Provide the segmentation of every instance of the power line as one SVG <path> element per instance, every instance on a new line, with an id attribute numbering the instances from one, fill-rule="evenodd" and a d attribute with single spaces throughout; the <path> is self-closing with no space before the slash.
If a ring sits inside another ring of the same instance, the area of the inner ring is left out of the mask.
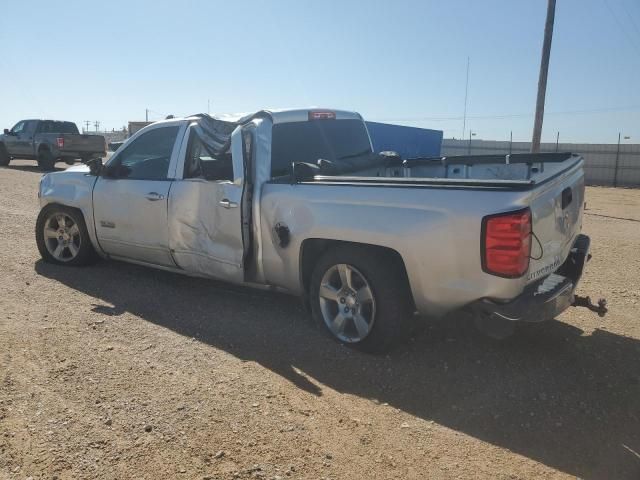
<path id="1" fill-rule="evenodd" d="M 631 112 L 640 111 L 640 106 L 628 106 L 624 107 L 613 107 L 593 109 L 558 111 L 546 111 L 544 115 L 574 115 L 593 114 L 617 112 Z M 375 119 L 381 121 L 458 121 L 464 118 L 461 116 L 427 116 L 423 117 L 388 118 L 381 118 Z M 535 113 L 515 113 L 512 114 L 478 115 L 467 115 L 467 118 L 478 119 L 497 119 L 524 118 L 533 117 Z"/>
<path id="2" fill-rule="evenodd" d="M 621 2 L 622 6 L 634 29 L 638 35 L 638 38 L 640 38 L 640 29 L 637 24 L 633 17 L 627 8 L 627 7 L 624 2 Z"/>
<path id="3" fill-rule="evenodd" d="M 615 21 L 618 25 L 620 29 L 628 39 L 630 44 L 640 53 L 640 47 L 636 44 L 634 39 L 629 33 L 625 27 L 619 19 L 609 4 L 608 0 L 603 0 L 607 8 Z"/>

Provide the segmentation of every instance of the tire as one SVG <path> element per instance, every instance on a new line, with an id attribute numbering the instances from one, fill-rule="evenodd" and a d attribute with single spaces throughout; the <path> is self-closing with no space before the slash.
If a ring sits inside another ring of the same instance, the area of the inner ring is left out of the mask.
<path id="1" fill-rule="evenodd" d="M 321 329 L 332 338 L 345 345 L 368 353 L 379 353 L 387 351 L 396 344 L 408 336 L 414 309 L 407 278 L 401 262 L 389 255 L 381 255 L 378 249 L 364 246 L 344 245 L 325 252 L 318 261 L 311 276 L 309 296 L 313 317 Z M 345 274 L 352 279 L 349 288 L 345 288 Z M 366 329 L 362 322 L 363 318 L 366 323 Z M 370 295 L 371 301 L 366 300 Z"/>
<path id="2" fill-rule="evenodd" d="M 83 216 L 78 210 L 60 205 L 48 205 L 43 208 L 38 216 L 35 230 L 37 247 L 43 260 L 49 263 L 68 266 L 80 266 L 89 264 L 96 260 L 97 255 L 91 242 Z"/>
<path id="3" fill-rule="evenodd" d="M 0 144 L 0 166 L 8 166 L 10 162 L 10 157 L 6 148 L 4 144 Z"/>
<path id="4" fill-rule="evenodd" d="M 38 153 L 37 162 L 38 160 L 38 166 L 43 170 L 47 171 L 54 170 L 56 161 L 51 152 L 47 149 L 41 149 Z"/>
<path id="5" fill-rule="evenodd" d="M 70 166 L 75 164 L 75 159 L 73 158 L 65 158 L 64 161 L 67 165 L 71 165 Z"/>

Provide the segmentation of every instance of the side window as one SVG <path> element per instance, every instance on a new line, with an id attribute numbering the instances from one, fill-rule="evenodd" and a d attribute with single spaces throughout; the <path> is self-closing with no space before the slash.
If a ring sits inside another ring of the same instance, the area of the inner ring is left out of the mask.
<path id="1" fill-rule="evenodd" d="M 20 121 L 22 122 L 18 122 L 11 130 L 12 133 L 14 133 L 18 134 L 22 132 L 26 123 L 26 121 Z"/>
<path id="2" fill-rule="evenodd" d="M 116 163 L 107 167 L 110 174 L 115 177 L 120 178 L 151 180 L 163 180 L 167 178 L 171 156 L 179 129 L 178 126 L 156 128 L 143 134 L 126 147 L 115 159 Z"/>
<path id="3" fill-rule="evenodd" d="M 33 135 L 34 132 L 38 122 L 34 120 L 30 121 L 25 122 L 25 124 L 23 128 L 23 133 L 30 135 Z"/>
<path id="4" fill-rule="evenodd" d="M 230 152 L 213 155 L 208 151 L 205 145 L 193 131 L 190 136 L 185 163 L 183 178 L 203 178 L 210 181 L 233 181 L 233 170 L 232 157 Z"/>
<path id="5" fill-rule="evenodd" d="M 51 122 L 49 121 L 41 121 L 39 127 L 38 126 L 39 133 L 49 133 L 50 131 L 50 126 Z"/>

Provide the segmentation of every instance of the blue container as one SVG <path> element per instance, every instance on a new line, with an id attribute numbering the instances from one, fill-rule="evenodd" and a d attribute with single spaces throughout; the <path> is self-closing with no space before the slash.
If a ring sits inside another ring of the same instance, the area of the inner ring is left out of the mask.
<path id="1" fill-rule="evenodd" d="M 403 159 L 419 157 L 435 157 L 440 156 L 443 133 L 442 131 L 367 121 L 366 123 L 373 145 L 375 152 L 386 151 L 396 151 Z"/>

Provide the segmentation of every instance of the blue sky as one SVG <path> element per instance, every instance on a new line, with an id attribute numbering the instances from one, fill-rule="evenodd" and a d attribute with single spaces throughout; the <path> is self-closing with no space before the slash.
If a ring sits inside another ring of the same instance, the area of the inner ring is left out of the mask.
<path id="1" fill-rule="evenodd" d="M 168 114 L 183 115 L 206 111 L 209 98 L 212 113 L 242 112 L 281 107 L 326 106 L 359 111 L 368 119 L 444 130 L 445 137 L 462 136 L 466 58 L 471 58 L 467 125 L 482 139 L 508 139 L 511 130 L 515 140 L 530 140 L 546 6 L 545 0 L 337 1 L 163 1 L 60 2 L 22 0 L 2 3 L 0 21 L 0 127 L 9 127 L 21 118 L 36 117 L 98 121 L 108 129 L 121 127 L 129 120 L 142 120 L 147 107 L 153 120 Z M 558 130 L 562 141 L 589 142 L 615 142 L 619 131 L 640 143 L 640 0 L 558 0 L 542 140 L 553 141 Z"/>

